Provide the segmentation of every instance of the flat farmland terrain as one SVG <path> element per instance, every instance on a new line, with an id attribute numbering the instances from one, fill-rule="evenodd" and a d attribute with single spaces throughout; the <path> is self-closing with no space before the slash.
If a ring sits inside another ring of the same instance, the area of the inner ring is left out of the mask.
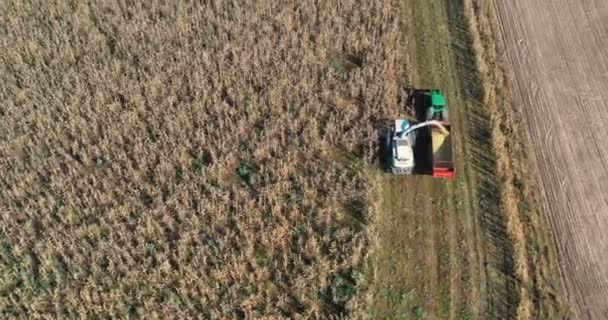
<path id="1" fill-rule="evenodd" d="M 495 1 L 512 71 L 518 86 L 519 104 L 530 138 L 542 185 L 542 197 L 559 249 L 559 255 L 567 289 L 578 316 L 583 319 L 608 319 L 608 195 L 606 188 L 608 181 L 608 151 L 606 147 L 608 111 L 608 6 L 605 1 L 583 0 L 579 1 Z"/>
<path id="2" fill-rule="evenodd" d="M 491 2 L 481 0 L 197 1 L 28 1 L 2 1 L 0 14 L 0 318 L 13 319 L 192 319 L 568 319 L 554 248 L 526 170 L 529 161 L 507 89 L 500 34 Z M 449 99 L 458 179 L 447 181 L 424 176 L 395 176 L 384 173 L 379 166 L 379 133 L 397 117 L 413 117 L 410 89 L 440 88 Z"/>

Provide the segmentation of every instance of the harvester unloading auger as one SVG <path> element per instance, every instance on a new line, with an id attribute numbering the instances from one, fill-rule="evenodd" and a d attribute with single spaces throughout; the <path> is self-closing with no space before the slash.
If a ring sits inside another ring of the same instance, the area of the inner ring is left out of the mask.
<path id="1" fill-rule="evenodd" d="M 439 90 L 431 90 L 426 93 L 424 117 L 426 121 L 418 123 L 405 119 L 397 119 L 392 130 L 385 138 L 385 147 L 387 151 L 387 167 L 390 172 L 396 174 L 427 174 L 435 177 L 451 179 L 455 177 L 451 136 L 451 126 L 449 122 L 448 109 L 444 97 Z"/>

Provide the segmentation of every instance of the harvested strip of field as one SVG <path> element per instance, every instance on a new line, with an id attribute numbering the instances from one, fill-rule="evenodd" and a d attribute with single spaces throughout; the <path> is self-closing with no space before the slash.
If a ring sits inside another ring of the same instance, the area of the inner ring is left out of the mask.
<path id="1" fill-rule="evenodd" d="M 608 175 L 608 154 L 605 147 L 608 130 L 605 124 L 607 118 L 608 66 L 608 8 L 605 3 L 593 0 L 576 1 L 495 1 L 512 73 L 517 83 L 518 106 L 531 141 L 530 150 L 535 158 L 542 188 L 542 200 L 559 247 L 559 256 L 568 291 L 578 317 L 585 319 L 603 319 L 608 317 L 608 238 L 605 233 L 608 223 L 608 198 L 605 188 Z"/>
<path id="2" fill-rule="evenodd" d="M 447 95 L 450 107 L 457 164 L 458 179 L 454 182 L 439 181 L 417 177 L 383 177 L 378 179 L 383 191 L 383 216 L 376 217 L 378 239 L 375 238 L 372 264 L 375 280 L 370 300 L 373 317 L 385 319 L 560 319 L 568 314 L 563 302 L 563 294 L 551 239 L 535 200 L 533 182 L 527 178 L 524 137 L 518 133 L 506 84 L 499 54 L 500 39 L 497 35 L 492 8 L 480 1 L 422 1 L 410 0 L 404 2 L 405 28 L 410 45 L 409 73 L 414 88 L 441 88 Z"/>

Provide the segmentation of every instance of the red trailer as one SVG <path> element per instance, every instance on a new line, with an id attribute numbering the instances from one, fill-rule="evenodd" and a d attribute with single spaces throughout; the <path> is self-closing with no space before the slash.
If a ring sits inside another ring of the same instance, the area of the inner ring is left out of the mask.
<path id="1" fill-rule="evenodd" d="M 453 158 L 452 136 L 451 131 L 451 125 L 447 122 L 441 122 L 441 125 L 448 131 L 448 135 L 437 127 L 430 127 L 431 133 L 432 157 L 432 177 L 452 179 L 455 177 L 455 172 Z"/>

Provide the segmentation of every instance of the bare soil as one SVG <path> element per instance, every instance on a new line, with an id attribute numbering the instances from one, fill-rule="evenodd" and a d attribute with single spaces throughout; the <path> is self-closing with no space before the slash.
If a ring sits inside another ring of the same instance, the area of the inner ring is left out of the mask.
<path id="1" fill-rule="evenodd" d="M 569 1 L 495 1 L 512 74 L 516 81 L 519 106 L 528 132 L 542 187 L 542 200 L 557 242 L 561 267 L 571 302 L 578 317 L 585 319 L 608 319 L 608 229 L 608 194 L 605 189 L 608 173 L 608 153 L 604 139 L 608 136 L 608 128 L 605 124 L 608 119 L 608 16 L 608 5 L 595 0 Z"/>

